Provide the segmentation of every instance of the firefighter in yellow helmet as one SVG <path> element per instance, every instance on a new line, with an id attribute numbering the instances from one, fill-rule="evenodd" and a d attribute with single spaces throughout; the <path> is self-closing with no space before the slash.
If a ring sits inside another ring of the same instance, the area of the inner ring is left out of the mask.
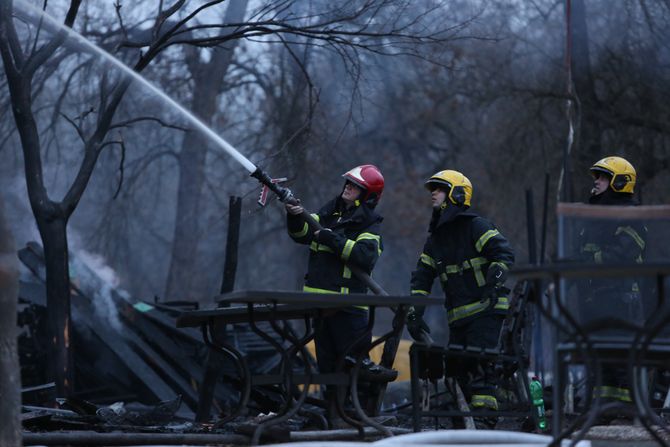
<path id="1" fill-rule="evenodd" d="M 647 231 L 645 226 L 636 221 L 628 221 L 607 219 L 596 222 L 585 222 L 579 234 L 580 257 L 582 261 L 600 264 L 618 264 L 643 262 L 645 250 Z M 634 321 L 642 319 L 642 306 L 638 282 L 633 278 L 595 278 L 579 282 L 581 319 L 583 323 L 600 319 L 615 318 L 622 318 Z M 631 163 L 619 156 L 608 156 L 591 165 L 590 172 L 593 178 L 593 185 L 588 202 L 595 205 L 626 206 L 636 206 L 637 202 L 634 197 L 637 174 Z M 602 385 L 594 389 L 594 396 L 609 402 L 632 404 L 626 367 L 609 364 L 602 369 Z M 614 411 L 612 416 L 617 417 L 622 414 Z"/>
<path id="2" fill-rule="evenodd" d="M 489 220 L 469 211 L 473 190 L 470 180 L 460 172 L 452 170 L 442 170 L 431 176 L 425 184 L 431 195 L 433 211 L 428 237 L 411 278 L 411 295 L 429 295 L 435 278 L 439 278 L 445 295 L 445 304 L 450 332 L 449 343 L 492 348 L 497 345 L 504 316 L 509 308 L 507 294 L 510 290 L 503 288 L 507 273 L 514 262 L 514 253 L 507 240 Z M 457 375 L 472 409 L 493 410 L 499 408 L 496 397 L 493 365 L 487 362 L 482 363 L 475 360 L 458 366 Z M 422 317 L 425 309 L 411 309 L 408 316 L 407 326 L 411 336 L 420 342 L 423 331 L 430 332 Z M 447 365 L 447 370 L 453 370 L 452 365 Z"/>
<path id="3" fill-rule="evenodd" d="M 623 158 L 616 156 L 609 156 L 598 161 L 589 169 L 594 179 L 594 186 L 591 192 L 591 203 L 599 203 L 606 197 L 615 202 L 630 202 L 633 197 L 637 176 L 636 172 L 632 164 Z"/>

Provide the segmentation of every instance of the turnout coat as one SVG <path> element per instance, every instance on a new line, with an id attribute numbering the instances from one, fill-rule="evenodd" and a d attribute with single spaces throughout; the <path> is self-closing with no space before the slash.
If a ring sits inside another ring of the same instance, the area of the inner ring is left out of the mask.
<path id="1" fill-rule="evenodd" d="M 323 227 L 332 231 L 321 231 L 317 240 L 305 221 L 300 215 L 287 214 L 287 225 L 290 238 L 299 243 L 309 245 L 310 253 L 308 264 L 308 271 L 305 277 L 304 291 L 320 293 L 367 293 L 367 286 L 352 274 L 346 263 L 354 265 L 370 274 L 383 249 L 380 233 L 381 216 L 368 206 L 357 202 L 355 206 L 347 209 L 342 199 L 338 197 L 325 204 L 317 213 L 312 215 Z"/>

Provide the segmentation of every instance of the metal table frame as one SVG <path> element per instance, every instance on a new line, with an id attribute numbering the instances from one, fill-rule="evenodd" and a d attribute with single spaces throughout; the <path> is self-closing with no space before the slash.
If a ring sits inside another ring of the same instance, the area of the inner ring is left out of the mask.
<path id="1" fill-rule="evenodd" d="M 257 444 L 263 431 L 269 427 L 284 422 L 297 413 L 306 399 L 311 384 L 336 385 L 337 391 L 336 408 L 341 418 L 358 430 L 359 434 L 363 438 L 365 425 L 371 426 L 387 436 L 392 436 L 390 430 L 367 416 L 358 399 L 358 377 L 362 362 L 369 350 L 393 337 L 399 337 L 404 327 L 404 321 L 408 306 L 420 306 L 442 304 L 442 299 L 419 296 L 384 296 L 357 294 L 321 294 L 297 292 L 257 291 L 249 290 L 220 295 L 216 301 L 228 304 L 232 303 L 245 304 L 247 307 L 230 307 L 184 312 L 177 320 L 177 327 L 200 326 L 206 346 L 232 358 L 240 374 L 242 385 L 240 401 L 236 409 L 217 424 L 223 424 L 238 416 L 248 404 L 252 385 L 260 384 L 282 384 L 284 403 L 277 415 L 260 423 L 253 433 L 252 444 Z M 305 362 L 304 374 L 293 374 L 293 360 L 299 352 L 306 357 L 306 345 L 315 337 L 310 319 L 324 316 L 333 311 L 352 306 L 369 306 L 369 314 L 367 330 L 360 338 L 351 344 L 339 359 L 336 372 L 327 374 L 313 374 L 309 362 Z M 235 347 L 214 337 L 215 326 L 246 321 L 255 333 L 272 345 L 282 357 L 280 375 L 254 375 L 250 372 L 244 357 Z M 356 363 L 349 372 L 345 371 L 345 358 L 348 351 L 361 341 L 371 335 L 375 320 L 376 307 L 386 307 L 394 309 L 396 313 L 392 328 L 369 345 L 367 350 L 356 356 Z M 268 321 L 275 332 L 290 343 L 287 349 L 257 326 L 259 321 Z M 305 319 L 305 333 L 298 337 L 285 322 L 292 319 Z M 357 419 L 351 418 L 343 409 L 347 385 L 351 390 L 350 394 Z M 303 390 L 294 404 L 292 390 L 294 384 L 304 384 Z"/>
<path id="2" fill-rule="evenodd" d="M 599 415 L 612 405 L 603 405 L 599 396 L 594 399 L 585 413 L 564 430 L 560 430 L 564 419 L 562 413 L 565 385 L 564 380 L 566 365 L 580 363 L 595 372 L 595 383 L 588 382 L 587 390 L 601 385 L 600 364 L 627 363 L 631 385 L 631 398 L 635 406 L 636 414 L 646 429 L 660 445 L 668 445 L 652 427 L 654 423 L 670 434 L 668 426 L 652 409 L 640 384 L 639 365 L 670 367 L 670 339 L 658 337 L 660 331 L 670 323 L 670 306 L 666 303 L 665 290 L 665 280 L 670 274 L 670 263 L 657 263 L 613 265 L 572 263 L 515 269 L 512 273 L 515 278 L 535 281 L 537 290 L 543 290 L 543 281 L 553 284 L 553 291 L 537 300 L 540 311 L 551 322 L 556 341 L 561 333 L 564 341 L 559 341 L 554 351 L 553 384 L 553 396 L 554 408 L 552 422 L 553 446 L 577 432 L 572 441 L 577 442 L 584 437 Z M 571 309 L 564 304 L 564 283 L 565 279 L 580 279 L 598 277 L 651 277 L 656 279 L 656 307 L 644 324 L 637 324 L 620 319 L 610 319 L 600 322 L 598 330 L 608 327 L 615 328 L 625 328 L 631 334 L 627 336 L 594 336 L 593 331 L 584 327 Z"/>

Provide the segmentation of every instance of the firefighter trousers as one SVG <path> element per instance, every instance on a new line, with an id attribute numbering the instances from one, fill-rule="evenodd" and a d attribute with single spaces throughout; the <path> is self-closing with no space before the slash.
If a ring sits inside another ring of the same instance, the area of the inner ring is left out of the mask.
<path id="1" fill-rule="evenodd" d="M 495 365 L 489 360 L 461 357 L 456 360 L 447 358 L 445 362 L 445 369 L 447 377 L 456 377 L 469 403 L 472 408 L 499 409 L 496 397 L 496 390 Z M 477 317 L 462 325 L 455 324 L 450 327 L 450 333 L 449 344 L 453 344 L 489 348 L 493 348 L 497 346 L 504 317 L 501 315 L 488 313 Z"/>

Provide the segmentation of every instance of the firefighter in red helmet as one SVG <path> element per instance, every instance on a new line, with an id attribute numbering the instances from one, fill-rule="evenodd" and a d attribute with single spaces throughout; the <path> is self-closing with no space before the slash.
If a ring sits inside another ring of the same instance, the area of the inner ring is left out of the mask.
<path id="1" fill-rule="evenodd" d="M 348 265 L 355 266 L 370 274 L 383 249 L 380 233 L 381 216 L 374 211 L 384 189 L 384 178 L 376 166 L 367 164 L 355 167 L 343 174 L 345 182 L 341 193 L 322 207 L 313 217 L 319 222 L 323 229 L 312 233 L 302 216 L 303 208 L 299 205 L 286 204 L 288 233 L 295 242 L 308 245 L 310 249 L 308 268 L 303 291 L 315 293 L 367 293 L 367 285 L 353 274 Z M 364 307 L 349 307 L 323 318 L 315 324 L 315 342 L 317 362 L 321 374 L 335 371 L 339 357 L 346 354 L 354 356 L 370 344 L 371 339 L 363 340 L 347 353 L 346 349 L 366 332 L 368 321 L 368 309 Z M 369 370 L 381 368 L 366 359 L 363 367 Z M 329 389 L 326 396 L 332 400 L 333 389 Z"/>

